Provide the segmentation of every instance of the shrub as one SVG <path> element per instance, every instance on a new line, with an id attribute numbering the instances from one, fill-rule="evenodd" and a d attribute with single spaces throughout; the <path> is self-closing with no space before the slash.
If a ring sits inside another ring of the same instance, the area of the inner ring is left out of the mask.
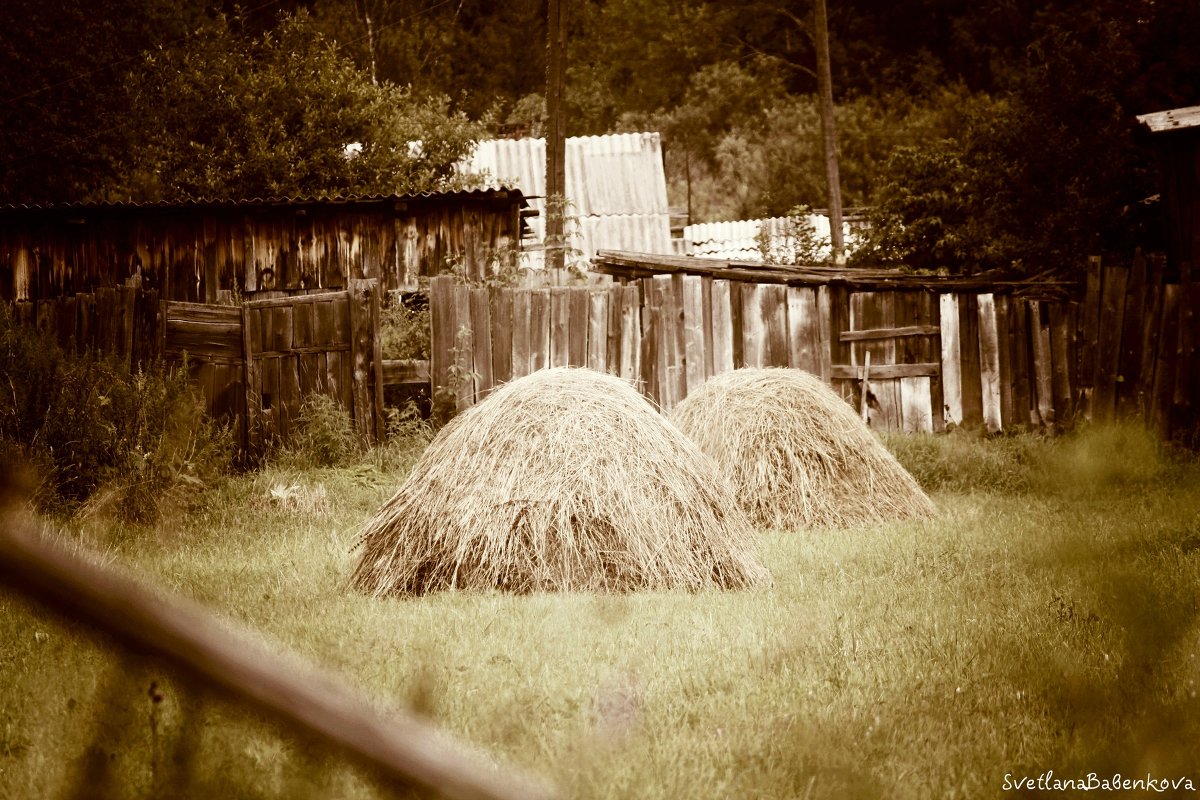
<path id="1" fill-rule="evenodd" d="M 364 446 L 356 431 L 349 411 L 334 398 L 323 393 L 316 392 L 306 396 L 302 402 L 297 419 L 297 428 L 278 454 L 280 460 L 284 465 L 294 468 L 345 466 L 358 459 L 364 452 Z"/>
<path id="2" fill-rule="evenodd" d="M 409 359 L 428 360 L 430 356 L 430 312 L 428 306 L 408 305 L 398 299 L 381 311 L 379 331 L 383 359 Z"/>
<path id="3" fill-rule="evenodd" d="M 232 450 L 231 436 L 205 416 L 203 404 L 189 386 L 186 365 L 172 370 L 160 365 L 133 374 L 118 362 L 88 354 L 65 354 L 48 335 L 17 326 L 6 309 L 0 313 L 0 372 L 7 377 L 0 403 L 0 448 L 6 457 L 22 459 L 39 474 L 41 488 L 34 500 L 44 510 L 75 511 L 85 506 L 110 508 L 122 521 L 153 523 L 169 503 L 183 499 L 188 491 L 227 470 Z"/>

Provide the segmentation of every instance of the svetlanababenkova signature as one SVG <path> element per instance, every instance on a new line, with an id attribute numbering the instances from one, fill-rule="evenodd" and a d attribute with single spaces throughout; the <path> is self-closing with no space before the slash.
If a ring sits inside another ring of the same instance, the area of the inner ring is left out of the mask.
<path id="1" fill-rule="evenodd" d="M 1111 776 L 1101 776 L 1093 772 L 1081 777 L 1060 778 L 1055 776 L 1053 769 L 1034 777 L 1015 777 L 1010 773 L 1005 774 L 1002 789 L 1007 790 L 1015 789 L 1061 791 L 1122 791 L 1139 790 L 1161 792 L 1184 790 L 1195 791 L 1191 777 L 1156 777 L 1149 773 L 1143 777 L 1133 778 L 1116 773 Z"/>

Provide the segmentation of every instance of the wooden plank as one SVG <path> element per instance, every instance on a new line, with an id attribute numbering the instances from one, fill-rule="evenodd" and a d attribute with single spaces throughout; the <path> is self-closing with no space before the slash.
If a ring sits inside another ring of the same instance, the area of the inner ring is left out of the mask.
<path id="1" fill-rule="evenodd" d="M 979 346 L 982 412 L 983 421 L 986 428 L 991 434 L 1002 430 L 1000 402 L 999 374 L 998 335 L 996 324 L 994 298 L 992 294 L 986 293 L 978 295 L 979 331 Z"/>
<path id="2" fill-rule="evenodd" d="M 480 286 L 469 289 L 469 301 L 472 335 L 472 362 L 475 375 L 475 395 L 471 403 L 478 402 L 486 397 L 495 384 L 492 364 L 493 348 L 491 337 L 492 327 L 489 290 Z"/>
<path id="3" fill-rule="evenodd" d="M 614 375 L 620 375 L 623 352 L 622 347 L 622 323 L 624 304 L 624 285 L 615 282 L 603 290 L 607 296 L 605 301 L 608 311 L 607 334 L 607 340 L 605 357 L 606 371 Z"/>
<path id="4" fill-rule="evenodd" d="M 817 322 L 817 302 L 815 290 L 807 287 L 787 287 L 786 306 L 788 337 L 788 366 L 816 375 L 820 373 L 817 352 L 819 333 Z"/>
<path id="5" fill-rule="evenodd" d="M 1012 345 L 1014 410 L 1017 423 L 1021 425 L 1037 425 L 1034 394 L 1035 390 L 1032 356 L 1030 318 L 1028 302 L 1019 298 L 1013 301 L 1010 307 L 1010 333 Z"/>
<path id="6" fill-rule="evenodd" d="M 722 280 L 714 280 L 711 289 L 711 302 L 712 370 L 714 375 L 732 371 L 734 367 L 734 329 L 731 303 L 730 282 Z"/>
<path id="7" fill-rule="evenodd" d="M 534 372 L 548 367 L 551 362 L 550 352 L 551 342 L 551 300 L 550 289 L 539 289 L 531 292 L 529 345 L 530 349 L 530 372 Z"/>
<path id="8" fill-rule="evenodd" d="M 935 377 L 941 375 L 941 365 L 936 362 L 905 364 L 888 364 L 876 365 L 872 358 L 870 370 L 871 381 L 893 380 L 906 378 Z M 861 380 L 862 366 L 856 365 L 832 365 L 832 378 L 839 380 Z"/>
<path id="9" fill-rule="evenodd" d="M 457 328 L 455 332 L 454 359 L 454 367 L 457 375 L 454 379 L 456 410 L 461 413 L 474 404 L 476 396 L 476 372 L 474 366 L 474 348 L 475 332 L 472 327 L 471 312 L 471 286 L 455 284 L 453 292 L 453 298 Z"/>
<path id="10" fill-rule="evenodd" d="M 269 449 L 278 443 L 280 436 L 279 423 L 280 407 L 279 378 L 280 374 L 279 363 L 281 357 L 260 358 L 262 411 L 260 416 L 263 432 L 264 447 Z"/>
<path id="11" fill-rule="evenodd" d="M 686 373 L 686 334 L 684 321 L 683 294 L 683 274 L 671 275 L 668 291 L 669 319 L 673 327 L 671 345 L 670 363 L 667 374 L 672 384 L 671 389 L 673 403 L 676 404 L 684 398 L 687 392 Z"/>
<path id="12" fill-rule="evenodd" d="M 1195 304 L 1200 298 L 1192 272 L 1192 264 L 1183 261 L 1179 266 L 1180 279 L 1179 322 L 1177 345 L 1175 381 L 1172 408 L 1172 430 L 1190 430 L 1193 422 L 1193 408 L 1194 390 L 1200 382 L 1196 373 L 1196 323 Z"/>
<path id="13" fill-rule="evenodd" d="M 899 379 L 902 413 L 901 427 L 904 432 L 909 433 L 926 432 L 930 434 L 933 430 L 933 414 L 930 389 L 932 381 L 931 377 L 908 377 Z"/>
<path id="14" fill-rule="evenodd" d="M 704 275 L 701 279 L 702 292 L 701 296 L 702 310 L 702 324 L 705 380 L 712 377 L 714 373 L 714 353 L 712 303 L 712 290 L 713 278 Z"/>
<path id="15" fill-rule="evenodd" d="M 456 339 L 457 323 L 455 305 L 453 295 L 455 286 L 453 276 L 438 276 L 431 279 L 429 291 L 429 303 L 431 323 L 431 347 L 430 351 L 432 391 L 436 394 L 449 388 L 454 350 L 457 346 Z"/>
<path id="16" fill-rule="evenodd" d="M 1092 420 L 1098 422 L 1105 422 L 1114 419 L 1116 411 L 1117 381 L 1120 359 L 1120 337 L 1123 331 L 1123 319 L 1129 270 L 1120 266 L 1107 266 L 1102 269 L 1101 303 L 1097 337 L 1091 341 L 1095 341 L 1095 379 L 1092 400 Z"/>
<path id="17" fill-rule="evenodd" d="M 348 281 L 351 337 L 350 341 L 351 379 L 352 383 L 351 396 L 352 402 L 351 409 L 356 431 L 363 441 L 369 442 L 374 441 L 375 423 L 372 379 L 373 365 L 373 353 L 371 331 L 371 303 L 374 279 L 355 279 Z"/>
<path id="18" fill-rule="evenodd" d="M 384 385 L 414 385 L 429 384 L 431 375 L 430 360 L 402 359 L 392 359 L 382 361 L 382 377 Z"/>
<path id="19" fill-rule="evenodd" d="M 1174 391 L 1177 351 L 1174 345 L 1178 340 L 1180 287 L 1176 284 L 1165 284 L 1163 288 L 1162 308 L 1159 321 L 1159 345 L 1155 368 L 1151 407 L 1151 423 L 1165 437 L 1170 435 L 1172 402 L 1174 397 Z"/>
<path id="20" fill-rule="evenodd" d="M 325 303 L 345 295 L 345 290 L 339 291 L 321 291 L 313 294 L 291 295 L 271 298 L 250 300 L 245 301 L 244 305 L 258 309 L 285 307 L 294 307 L 302 305 Z M 197 304 L 172 302 L 172 305 L 191 306 L 199 305 L 200 307 L 219 310 L 224 307 Z M 453 276 L 438 276 L 431 279 L 431 291 L 433 282 L 438 280 L 453 283 Z"/>
<path id="21" fill-rule="evenodd" d="M 493 759 L 461 743 L 412 713 L 393 708 L 382 714 L 374 699 L 350 690 L 329 673 L 265 645 L 260 634 L 238 629 L 227 619 L 183 598 L 147 589 L 143 581 L 75 545 L 58 544 L 69 536 L 46 536 L 29 523 L 7 514 L 0 525 L 0 581 L 58 612 L 71 623 L 115 637 L 127 652 L 161 663 L 200 696 L 225 695 L 281 724 L 303 741 L 320 740 L 333 751 L 353 754 L 356 762 L 396 783 L 423 785 L 430 793 L 458 800 L 548 800 L 556 793 L 527 776 L 498 770 Z M 94 797 L 85 785 L 82 795 Z M 0 494 L 12 491 L 5 485 Z"/>
<path id="22" fill-rule="evenodd" d="M 893 339 L 905 337 L 933 335 L 939 333 L 939 325 L 914 325 L 902 327 L 847 331 L 840 334 L 840 341 L 847 342 Z"/>
<path id="23" fill-rule="evenodd" d="M 1120 351 L 1116 380 L 1117 387 L 1116 408 L 1117 417 L 1122 419 L 1134 417 L 1141 411 L 1141 399 L 1137 396 L 1141 363 L 1143 316 L 1145 312 L 1146 288 L 1146 260 L 1140 249 L 1136 253 L 1128 278 L 1124 301 L 1123 321 L 1120 334 Z M 1056 336 L 1055 322 L 1057 318 L 1051 310 L 1052 342 Z"/>
<path id="24" fill-rule="evenodd" d="M 514 291 L 511 287 L 491 290 L 489 297 L 491 326 L 491 356 L 494 386 L 510 381 L 513 376 L 513 329 Z"/>
<path id="25" fill-rule="evenodd" d="M 1101 259 L 1097 256 L 1088 257 L 1086 277 L 1086 291 L 1083 309 L 1083 341 L 1080 349 L 1080 380 L 1083 391 L 1081 414 L 1090 421 L 1093 417 L 1093 395 L 1096 384 L 1096 371 L 1097 367 L 1096 350 L 1099 334 L 1102 299 L 1102 276 Z"/>
<path id="26" fill-rule="evenodd" d="M 568 365 L 574 367 L 585 367 L 587 363 L 589 308 L 589 298 L 590 290 L 585 286 L 568 288 L 568 302 L 570 307 L 568 337 Z"/>
<path id="27" fill-rule="evenodd" d="M 1031 301 L 1029 305 L 1029 316 L 1033 355 L 1032 364 L 1034 376 L 1035 395 L 1034 400 L 1041 425 L 1053 429 L 1056 425 L 1056 416 L 1054 404 L 1053 375 L 1051 348 L 1051 334 L 1047 311 L 1041 302 Z"/>
<path id="28" fill-rule="evenodd" d="M 781 284 L 771 284 L 760 287 L 761 308 L 763 315 L 763 323 L 766 345 L 764 355 L 766 365 L 772 367 L 785 367 L 789 365 L 790 351 L 788 339 L 786 286 Z"/>
<path id="29" fill-rule="evenodd" d="M 943 294 L 939 296 L 940 329 L 941 383 L 943 402 L 942 413 L 945 425 L 961 425 L 963 421 L 963 411 L 960 336 L 960 321 L 958 297 L 952 294 Z"/>
<path id="30" fill-rule="evenodd" d="M 832 298 L 830 287 L 825 284 L 816 288 L 817 308 L 817 356 L 818 374 L 820 378 L 828 384 L 831 380 L 831 369 L 833 361 L 832 349 L 834 340 Z"/>
<path id="31" fill-rule="evenodd" d="M 684 348 L 685 396 L 699 389 L 706 379 L 706 361 L 709 361 L 705 348 L 705 312 L 703 279 L 698 276 L 685 276 L 682 280 L 682 308 L 684 324 Z"/>
<path id="32" fill-rule="evenodd" d="M 1065 303 L 1051 301 L 1047 306 L 1049 315 L 1050 335 L 1050 353 L 1052 365 L 1052 392 L 1056 423 L 1059 428 L 1066 428 L 1071 424 L 1073 417 L 1072 390 L 1070 368 L 1072 362 L 1071 343 L 1072 339 L 1070 323 Z"/>
<path id="33" fill-rule="evenodd" d="M 550 367 L 565 367 L 570 364 L 571 307 L 569 291 L 566 287 L 554 287 L 549 290 L 550 294 Z"/>
<path id="34" fill-rule="evenodd" d="M 656 381 L 659 391 L 658 399 L 659 405 L 664 413 L 669 413 L 681 398 L 679 376 L 681 356 L 677 319 L 679 312 L 671 276 L 655 276 L 654 281 L 655 290 L 658 300 L 654 329 L 656 336 L 656 356 L 655 365 Z"/>
<path id="35" fill-rule="evenodd" d="M 1013 324 L 1011 306 L 1022 302 L 1019 298 L 1015 300 L 1005 295 L 994 295 L 997 331 L 1001 333 L 998 344 L 999 364 L 999 378 L 1002 425 L 1012 427 L 1025 424 L 1026 420 L 1018 417 L 1014 407 L 1014 378 L 1013 369 L 1015 340 L 1011 333 Z"/>
<path id="36" fill-rule="evenodd" d="M 253 310 L 248 306 L 242 306 L 240 312 L 243 323 L 242 330 L 245 405 L 246 413 L 246 440 L 239 444 L 255 459 L 262 451 L 264 443 L 260 416 L 262 408 L 262 379 L 259 360 L 255 357 L 255 344 L 260 341 L 261 333 L 253 327 L 258 321 L 260 312 Z"/>
<path id="37" fill-rule="evenodd" d="M 299 414 L 302 399 L 300 391 L 299 365 L 297 356 L 286 356 L 277 359 L 279 367 L 279 401 L 278 427 L 280 436 L 286 440 L 293 434 Z"/>
<path id="38" fill-rule="evenodd" d="M 641 373 L 641 358 L 642 327 L 641 319 L 642 311 L 639 288 L 635 285 L 630 285 L 621 288 L 621 339 L 619 376 L 632 383 L 637 382 Z M 646 391 L 643 385 L 642 391 Z"/>
<path id="39" fill-rule="evenodd" d="M 586 353 L 584 366 L 599 372 L 608 372 L 607 356 L 609 341 L 608 329 L 610 318 L 608 291 L 600 289 L 585 290 L 587 303 L 586 324 Z"/>
<path id="40" fill-rule="evenodd" d="M 758 368 L 766 366 L 767 348 L 763 319 L 761 286 L 757 284 L 743 283 L 740 288 L 741 292 L 742 350 L 745 367 Z"/>
<path id="41" fill-rule="evenodd" d="M 1155 391 L 1154 387 L 1156 379 L 1155 374 L 1159 359 L 1160 338 L 1165 285 L 1158 282 L 1151 282 L 1146 285 L 1145 311 L 1143 315 L 1143 326 L 1139 337 L 1141 344 L 1141 358 L 1137 394 L 1140 400 L 1140 411 L 1144 419 L 1151 419 L 1153 412 Z"/>
<path id="42" fill-rule="evenodd" d="M 512 379 L 516 379 L 529 375 L 531 368 L 531 341 L 532 320 L 531 313 L 533 292 L 528 289 L 514 289 L 512 295 L 512 340 L 511 361 Z"/>

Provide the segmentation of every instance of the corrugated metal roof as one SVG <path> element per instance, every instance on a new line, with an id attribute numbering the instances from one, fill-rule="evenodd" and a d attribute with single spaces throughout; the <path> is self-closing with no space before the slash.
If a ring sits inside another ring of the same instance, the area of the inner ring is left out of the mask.
<path id="1" fill-rule="evenodd" d="M 566 176 L 567 216 L 578 221 L 572 247 L 589 260 L 599 248 L 634 249 L 646 252 L 671 253 L 670 221 L 659 133 L 630 133 L 566 138 Z M 480 142 L 464 169 L 486 175 L 492 180 L 520 187 L 540 216 L 530 222 L 539 242 L 543 241 L 546 191 L 545 174 L 546 140 L 538 137 L 515 140 L 491 140 Z"/>
<path id="2" fill-rule="evenodd" d="M 777 263 L 796 263 L 797 240 L 794 234 L 797 217 L 774 217 L 760 219 L 694 224 L 684 227 L 684 251 L 689 255 L 739 261 L 760 262 L 764 261 L 759 234 L 765 230 L 767 247 Z M 830 221 L 825 214 L 810 214 L 805 218 L 812 225 L 814 237 L 823 244 L 818 249 L 819 258 L 829 258 Z M 843 222 L 844 240 L 851 245 L 857 237 L 853 226 L 848 222 Z"/>
<path id="3" fill-rule="evenodd" d="M 450 198 L 464 196 L 506 198 L 509 194 L 528 205 L 519 187 L 497 183 L 483 188 L 401 194 L 365 194 L 361 195 L 321 194 L 271 197 L 267 198 L 195 198 L 179 200 L 145 201 L 116 201 L 16 204 L 0 205 L 0 210 L 110 209 L 159 209 L 213 207 L 231 207 L 373 203 L 400 202 L 434 198 Z"/>

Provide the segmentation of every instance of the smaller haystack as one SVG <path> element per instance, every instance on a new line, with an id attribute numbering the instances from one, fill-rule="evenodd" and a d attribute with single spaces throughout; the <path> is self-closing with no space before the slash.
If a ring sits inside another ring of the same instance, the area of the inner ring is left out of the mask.
<path id="1" fill-rule="evenodd" d="M 795 368 L 742 369 L 715 376 L 674 408 L 671 419 L 712 458 L 731 482 L 739 502 L 756 525 L 777 528 L 836 527 L 932 515 L 935 507 L 909 473 L 898 463 L 851 407 L 818 378 Z"/>
<path id="2" fill-rule="evenodd" d="M 617 378 L 585 369 L 545 369 L 505 385 L 446 425 L 430 445 L 398 492 L 366 523 L 359 540 L 361 552 L 351 583 L 369 595 L 418 594 L 444 589 L 530 591 L 740 588 L 766 581 L 768 575 L 756 558 L 753 530 L 712 462 L 629 385 Z"/>

